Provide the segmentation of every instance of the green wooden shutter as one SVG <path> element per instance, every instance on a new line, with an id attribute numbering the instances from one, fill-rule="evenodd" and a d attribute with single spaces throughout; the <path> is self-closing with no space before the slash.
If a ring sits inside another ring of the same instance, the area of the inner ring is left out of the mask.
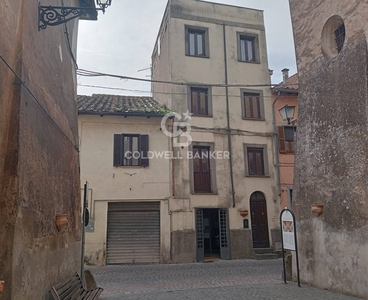
<path id="1" fill-rule="evenodd" d="M 149 136 L 147 135 L 140 135 L 140 154 L 141 152 L 140 161 L 140 165 L 144 167 L 149 166 L 148 152 L 149 150 Z"/>
<path id="2" fill-rule="evenodd" d="M 120 134 L 114 134 L 114 138 L 113 155 L 113 165 L 116 166 L 122 166 L 122 135 Z"/>

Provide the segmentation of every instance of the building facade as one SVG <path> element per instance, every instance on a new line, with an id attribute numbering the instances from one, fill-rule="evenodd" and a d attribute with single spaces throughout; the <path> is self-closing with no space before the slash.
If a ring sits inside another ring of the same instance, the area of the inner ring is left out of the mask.
<path id="1" fill-rule="evenodd" d="M 171 179 L 169 165 L 170 161 L 169 144 L 170 140 L 161 130 L 161 120 L 168 111 L 151 97 L 116 96 L 112 95 L 93 95 L 91 96 L 78 96 L 78 116 L 80 144 L 81 179 L 82 183 L 88 182 L 88 190 L 87 205 L 90 212 L 90 223 L 86 229 L 85 263 L 93 265 L 128 263 L 164 263 L 170 261 L 170 218 L 169 211 L 170 183 Z"/>
<path id="2" fill-rule="evenodd" d="M 152 90 L 154 98 L 166 105 L 177 114 L 174 123 L 171 150 L 184 158 L 170 163 L 171 181 L 169 202 L 171 254 L 171 261 L 176 262 L 200 261 L 209 258 L 231 259 L 253 257 L 255 248 L 271 248 L 279 238 L 279 197 L 277 191 L 276 157 L 274 152 L 271 92 L 267 58 L 263 12 L 258 10 L 192 0 L 169 0 L 164 15 L 152 56 Z"/>
<path id="3" fill-rule="evenodd" d="M 275 144 L 276 148 L 275 150 L 278 154 L 278 161 L 280 205 L 280 209 L 288 208 L 292 209 L 293 191 L 294 167 L 294 156 L 296 144 L 298 109 L 298 75 L 296 74 L 289 77 L 289 69 L 283 69 L 283 82 L 277 85 L 272 88 L 272 102 L 275 121 L 274 129 L 276 141 Z M 294 115 L 292 119 L 288 121 L 281 118 L 280 110 L 286 105 L 294 107 Z"/>
<path id="4" fill-rule="evenodd" d="M 65 26 L 52 27 L 39 31 L 38 8 L 38 1 L 5 0 L 0 2 L 1 25 L 0 38 L 0 107 L 1 111 L 0 128 L 0 281 L 5 281 L 4 290 L 0 295 L 0 299 L 48 299 L 51 286 L 55 285 L 81 270 L 81 221 L 78 134 L 76 111 L 76 73 L 71 53 L 75 54 L 78 23 L 75 19 Z M 57 215 L 67 215 L 68 224 L 58 228 L 56 222 Z M 65 0 L 64 4 L 70 6 L 79 6 L 78 1 Z M 47 1 L 49 5 L 60 5 L 60 1 Z M 94 5 L 94 2 L 85 0 L 84 4 Z M 69 43 L 67 43 L 65 32 L 68 34 Z"/>
<path id="5" fill-rule="evenodd" d="M 310 0 L 304 1 L 290 0 L 290 4 L 299 74 L 299 101 L 298 134 L 294 185 L 296 193 L 293 204 L 298 223 L 298 237 L 301 280 L 315 286 L 366 298 L 368 297 L 367 281 L 368 267 L 368 243 L 367 150 L 367 109 L 368 99 L 367 86 L 368 78 L 367 69 L 368 3 L 363 1 L 316 1 Z M 323 205 L 323 213 L 317 217 L 311 213 L 311 206 L 314 202 Z"/>

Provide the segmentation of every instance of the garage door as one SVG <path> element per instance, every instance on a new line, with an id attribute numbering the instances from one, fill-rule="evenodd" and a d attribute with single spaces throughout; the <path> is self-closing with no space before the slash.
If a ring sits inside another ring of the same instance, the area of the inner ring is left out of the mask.
<path id="1" fill-rule="evenodd" d="M 160 263 L 160 202 L 150 202 L 128 203 L 117 202 L 108 204 L 107 253 L 107 264 L 138 263 Z"/>

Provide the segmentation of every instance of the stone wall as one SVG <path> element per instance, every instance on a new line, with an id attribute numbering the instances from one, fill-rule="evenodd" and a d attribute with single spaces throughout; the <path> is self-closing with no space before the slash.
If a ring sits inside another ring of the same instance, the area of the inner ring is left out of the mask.
<path id="1" fill-rule="evenodd" d="M 20 77 L 27 88 L 21 86 L 20 82 L 4 62 L 0 60 L 0 108 L 2 112 L 0 123 L 0 205 L 0 265 L 0 279 L 5 281 L 4 293 L 0 294 L 0 299 L 46 299 L 51 286 L 60 282 L 80 269 L 81 247 L 79 162 L 77 147 L 78 143 L 75 88 L 76 84 L 74 66 L 66 44 L 63 26 L 47 28 L 43 31 L 38 31 L 37 1 L 13 0 L 5 0 L 0 2 L 0 14 L 5 17 L 0 20 L 1 27 L 0 36 L 0 54 L 9 65 Z M 56 214 L 68 214 L 69 223 L 64 231 L 58 232 L 55 223 Z M 74 43 L 77 27 L 77 22 L 71 22 L 67 27 L 74 52 L 76 47 Z M 54 0 L 50 5 L 58 5 Z M 70 1 L 66 1 L 65 5 L 71 5 Z"/>
<path id="2" fill-rule="evenodd" d="M 368 271 L 368 197 L 367 184 L 368 180 L 367 161 L 368 130 L 367 113 L 368 100 L 367 87 L 367 27 L 368 4 L 362 2 L 332 1 L 306 1 L 290 0 L 292 19 L 294 31 L 299 72 L 299 105 L 298 134 L 294 184 L 295 192 L 294 210 L 297 218 L 297 223 L 301 281 L 315 286 L 366 298 L 368 294 L 366 286 L 366 275 Z M 323 37 L 321 33 L 328 19 L 335 15 L 339 15 L 345 23 L 346 37 L 342 51 L 334 56 L 322 51 Z M 323 214 L 317 217 L 312 214 L 309 206 L 313 203 L 320 203 L 324 205 Z"/>

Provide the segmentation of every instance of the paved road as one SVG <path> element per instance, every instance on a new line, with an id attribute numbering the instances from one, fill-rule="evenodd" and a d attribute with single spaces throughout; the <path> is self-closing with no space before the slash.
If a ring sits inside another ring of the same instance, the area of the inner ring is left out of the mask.
<path id="1" fill-rule="evenodd" d="M 284 284 L 281 279 L 282 267 L 282 259 L 261 261 L 253 260 L 243 260 L 221 261 L 202 263 L 159 265 L 112 265 L 104 267 L 90 267 L 98 286 L 105 288 L 100 299 L 111 300 L 127 299 L 131 300 L 144 299 L 152 300 L 161 299 L 175 300 L 190 299 L 198 299 L 202 300 L 213 299 L 225 300 L 230 299 L 304 299 L 339 300 L 358 299 L 318 289 L 302 284 L 300 289 L 295 283 Z"/>

